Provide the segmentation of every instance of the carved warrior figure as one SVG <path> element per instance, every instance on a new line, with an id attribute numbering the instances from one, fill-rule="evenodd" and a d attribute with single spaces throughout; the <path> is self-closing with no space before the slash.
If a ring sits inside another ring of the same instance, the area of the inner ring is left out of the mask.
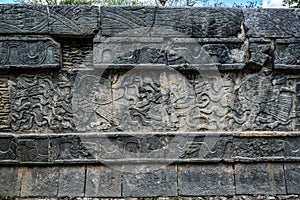
<path id="1" fill-rule="evenodd" d="M 77 75 L 73 91 L 73 99 L 72 103 L 73 113 L 73 118 L 76 129 L 80 131 L 91 130 L 106 130 L 111 128 L 112 120 L 112 103 L 110 86 L 110 82 L 98 76 L 85 74 L 81 75 Z"/>
<path id="2" fill-rule="evenodd" d="M 288 87 L 288 81 L 284 78 L 278 78 L 274 76 L 269 70 L 256 74 L 250 75 L 245 77 L 238 86 L 236 92 L 236 102 L 234 112 L 234 120 L 237 128 L 244 130 L 272 130 L 280 128 L 283 129 L 290 129 L 292 117 L 291 113 L 292 109 L 294 91 Z"/>

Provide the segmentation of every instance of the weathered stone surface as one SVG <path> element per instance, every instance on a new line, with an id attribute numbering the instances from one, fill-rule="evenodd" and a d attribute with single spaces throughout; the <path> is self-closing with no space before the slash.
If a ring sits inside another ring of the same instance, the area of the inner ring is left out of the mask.
<path id="1" fill-rule="evenodd" d="M 87 175 L 85 196 L 90 197 L 121 197 L 121 186 L 122 182 L 121 177 L 121 172 L 116 169 L 112 166 L 113 167 L 105 166 L 88 166 L 87 169 Z"/>
<path id="2" fill-rule="evenodd" d="M 29 74 L 21 74 L 13 77 L 11 81 L 10 95 L 11 109 L 10 111 L 11 125 L 12 130 L 17 132 L 22 131 L 34 130 L 37 131 L 50 131 L 55 130 L 59 128 L 59 123 L 58 114 L 57 103 L 59 99 L 57 88 L 57 80 L 54 75 L 50 74 L 37 74 L 33 75 Z"/>
<path id="3" fill-rule="evenodd" d="M 292 120 L 295 118 L 293 108 L 293 100 L 295 97 L 295 89 L 292 85 L 295 83 L 296 77 L 275 73 L 267 69 L 257 73 L 249 74 L 245 74 L 239 82 L 239 84 L 235 86 L 235 92 L 234 119 L 234 130 L 256 130 L 260 131 L 273 130 L 293 130 Z"/>
<path id="4" fill-rule="evenodd" d="M 69 160 L 71 162 L 76 162 L 76 160 L 82 162 L 89 160 L 95 160 L 95 158 L 89 150 L 89 148 L 93 148 L 92 144 L 82 142 L 80 135 L 53 135 L 50 137 L 51 153 L 51 159 L 54 163 L 57 162 L 61 162 L 63 163 Z"/>
<path id="5" fill-rule="evenodd" d="M 136 65 L 144 67 L 142 68 L 166 67 L 183 70 L 208 70 L 214 67 L 217 70 L 228 70 L 241 69 L 245 66 L 244 61 L 245 48 L 241 39 L 237 38 L 177 38 L 147 37 L 132 38 L 128 37 L 114 37 L 110 38 L 94 38 L 94 63 L 95 67 L 104 68 L 134 68 Z"/>
<path id="6" fill-rule="evenodd" d="M 244 22 L 246 30 L 246 35 L 253 37 L 267 37 L 265 38 L 272 37 L 300 37 L 299 29 L 300 27 L 299 21 L 300 19 L 300 14 L 299 10 L 295 9 L 264 9 L 258 8 L 260 9 L 243 9 L 244 17 Z"/>
<path id="7" fill-rule="evenodd" d="M 178 166 L 178 184 L 179 194 L 177 195 L 184 196 L 192 196 L 215 195 L 235 195 L 235 190 L 233 168 L 231 165 L 215 164 L 214 165 L 210 164 L 204 165 L 193 165 L 186 164 Z"/>
<path id="8" fill-rule="evenodd" d="M 271 40 L 267 39 L 260 39 L 250 38 L 249 41 L 249 54 L 250 52 L 249 65 L 250 67 L 256 69 L 256 68 L 260 69 L 262 67 L 267 67 L 271 68 L 272 66 L 272 56 L 273 52 L 271 46 Z"/>
<path id="9" fill-rule="evenodd" d="M 174 70 L 167 69 L 157 70 L 138 70 L 132 70 L 123 75 L 116 76 L 112 86 L 113 90 L 114 114 L 116 121 L 117 129 L 124 131 L 138 131 L 175 130 L 186 130 L 187 126 L 186 122 L 188 119 L 191 105 L 193 105 L 194 98 L 192 85 L 184 75 Z"/>
<path id="10" fill-rule="evenodd" d="M 21 197 L 54 197 L 57 195 L 58 191 L 59 175 L 59 171 L 58 167 L 35 167 L 33 168 L 25 167 L 23 168 L 22 169 L 22 174 L 21 193 Z"/>
<path id="11" fill-rule="evenodd" d="M 254 164 L 235 164 L 235 174 L 236 194 L 286 194 L 286 189 L 284 173 L 283 166 L 282 164 L 273 164 L 256 163 Z"/>
<path id="12" fill-rule="evenodd" d="M 300 151 L 299 153 L 300 146 L 300 142 L 294 137 L 238 137 L 234 137 L 234 148 L 233 159 L 241 161 L 260 161 L 269 160 L 270 158 L 274 161 L 292 160 L 300 156 Z"/>
<path id="13" fill-rule="evenodd" d="M 61 57 L 60 50 L 60 45 L 51 38 L 43 37 L 0 37 L 0 68 L 56 68 L 60 67 L 60 61 Z"/>
<path id="14" fill-rule="evenodd" d="M 15 136 L 10 135 L 6 134 L 8 135 L 1 134 L 0 137 L 0 163 L 9 163 L 13 164 L 14 163 L 19 162 L 19 158 L 18 145 L 17 140 L 13 137 Z"/>
<path id="15" fill-rule="evenodd" d="M 9 131 L 10 129 L 10 119 L 9 115 L 10 111 L 9 90 L 9 85 L 8 83 L 9 79 L 8 75 L 0 75 L 0 111 L 1 109 L 0 118 L 0 132 Z"/>
<path id="16" fill-rule="evenodd" d="M 19 196 L 20 190 L 20 181 L 21 179 L 20 168 L 14 167 L 5 167 L 1 166 L 0 169 L 0 197 L 10 196 L 11 197 L 16 196 L 14 197 Z"/>
<path id="17" fill-rule="evenodd" d="M 18 137 L 18 141 L 20 153 L 20 159 L 21 163 L 47 163 L 49 160 L 49 140 L 47 136 L 39 136 L 39 135 L 32 137 L 34 136 L 23 136 L 25 135 Z"/>
<path id="18" fill-rule="evenodd" d="M 198 8 L 174 8 L 144 7 L 140 6 L 136 7 L 123 7 L 101 7 L 101 24 L 102 28 L 101 32 L 103 36 L 114 36 L 118 35 L 137 36 L 142 36 L 150 33 L 155 34 L 171 36 L 178 35 L 184 35 L 194 37 L 236 37 L 241 30 L 240 27 L 241 26 L 242 14 L 241 10 L 235 9 L 220 9 Z"/>
<path id="19" fill-rule="evenodd" d="M 66 35 L 78 35 L 83 36 L 88 35 L 92 35 L 98 32 L 99 26 L 99 8 L 95 6 L 80 6 L 68 5 L 66 6 L 49 6 L 50 17 L 49 18 L 49 33 L 57 35 L 59 34 Z"/>
<path id="20" fill-rule="evenodd" d="M 297 164 L 291 163 L 289 163 L 284 165 L 285 171 L 286 180 L 287 194 L 300 194 L 300 178 L 299 180 L 300 174 L 300 165 L 296 163 Z"/>
<path id="21" fill-rule="evenodd" d="M 60 167 L 59 170 L 59 180 L 58 197 L 65 197 L 63 196 L 72 197 L 80 197 L 84 196 L 85 180 L 85 167 L 77 166 L 71 167 L 73 166 L 69 166 L 67 167 Z"/>
<path id="22" fill-rule="evenodd" d="M 148 165 L 123 165 L 123 173 L 122 177 L 123 181 L 123 197 L 146 197 L 167 196 L 177 196 L 177 175 L 176 166 L 172 165 L 168 166 Z"/>
<path id="23" fill-rule="evenodd" d="M 0 20 L 0 34 L 12 33 L 37 34 L 72 35 L 76 35 L 81 36 L 92 35 L 99 31 L 99 8 L 95 6 L 49 6 L 49 7 L 42 5 L 26 5 L 0 5 L 0 12 L 1 15 Z"/>
<path id="24" fill-rule="evenodd" d="M 300 69 L 300 40 L 298 39 L 277 39 L 276 42 L 275 57 L 274 64 L 274 68 L 277 69 Z"/>
<path id="25" fill-rule="evenodd" d="M 20 33 L 46 34 L 49 32 L 48 25 L 48 15 L 47 6 L 35 4 L 36 5 L 21 5 L 9 4 L 3 5 L 3 3 L 0 7 L 0 33 L 4 34 L 9 33 L 15 33 L 13 34 Z"/>
<path id="26" fill-rule="evenodd" d="M 93 50 L 92 41 L 91 39 L 87 39 L 85 40 L 81 38 L 82 39 L 77 39 L 71 38 L 73 39 L 63 39 L 59 42 L 61 42 L 62 56 L 62 68 L 65 69 L 76 69 L 81 68 L 79 69 L 86 68 L 93 68 Z"/>

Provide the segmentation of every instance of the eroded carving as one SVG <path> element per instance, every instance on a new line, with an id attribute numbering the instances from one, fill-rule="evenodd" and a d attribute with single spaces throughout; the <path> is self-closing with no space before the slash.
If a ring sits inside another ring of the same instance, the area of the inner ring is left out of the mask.
<path id="1" fill-rule="evenodd" d="M 292 130 L 292 121 L 295 117 L 293 113 L 293 101 L 295 93 L 293 86 L 294 85 L 293 81 L 283 76 L 276 76 L 269 70 L 266 71 L 245 76 L 236 88 L 236 98 L 234 110 L 234 126 L 236 129 L 247 130 Z"/>
<path id="2" fill-rule="evenodd" d="M 123 75 L 115 77 L 115 81 L 113 83 L 113 96 L 115 107 L 114 111 L 117 120 L 117 125 L 119 130 L 170 130 L 179 130 L 186 129 L 186 119 L 187 121 L 189 111 L 194 99 L 193 89 L 191 83 L 181 74 L 175 71 L 162 70 L 154 71 L 150 71 L 132 70 Z"/>
<path id="3" fill-rule="evenodd" d="M 18 38 L 16 37 L 12 38 L 4 37 L 0 37 L 0 64 L 1 68 L 55 68 L 60 67 L 60 45 L 49 38 Z"/>
<path id="4" fill-rule="evenodd" d="M 31 75 L 23 74 L 13 77 L 10 92 L 11 109 L 10 112 L 11 123 L 11 127 L 13 131 L 37 130 L 42 130 L 46 131 L 53 130 L 57 130 L 59 127 L 59 119 L 57 107 L 58 107 L 59 98 L 57 88 L 57 84 L 56 80 L 54 76 L 42 74 Z"/>

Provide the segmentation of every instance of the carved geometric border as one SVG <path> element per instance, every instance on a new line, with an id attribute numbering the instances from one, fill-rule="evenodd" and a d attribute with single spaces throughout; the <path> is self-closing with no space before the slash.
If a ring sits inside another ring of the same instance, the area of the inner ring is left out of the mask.
<path id="1" fill-rule="evenodd" d="M 172 132 L 162 133 L 126 133 L 112 132 L 108 133 L 62 134 L 23 134 L 19 135 L 11 134 L 4 134 L 0 135 L 0 164 L 49 164 L 102 163 L 106 164 L 129 163 L 178 163 L 193 162 L 197 163 L 208 162 L 247 162 L 300 161 L 300 132 L 294 132 L 216 132 L 194 133 L 176 133 Z"/>

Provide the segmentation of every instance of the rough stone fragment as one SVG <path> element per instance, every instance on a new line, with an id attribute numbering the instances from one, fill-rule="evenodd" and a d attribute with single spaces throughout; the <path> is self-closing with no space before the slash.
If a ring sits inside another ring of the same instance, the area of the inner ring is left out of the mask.
<path id="1" fill-rule="evenodd" d="M 19 158 L 18 145 L 16 140 L 13 136 L 9 135 L 0 135 L 0 163 L 7 163 L 5 162 L 12 163 L 19 162 Z"/>
<path id="2" fill-rule="evenodd" d="M 277 69 L 289 69 L 293 70 L 300 69 L 300 39 L 277 39 L 276 42 L 275 57 L 274 64 L 274 68 Z"/>
<path id="3" fill-rule="evenodd" d="M 88 166 L 87 169 L 87 174 L 86 187 L 85 196 L 90 197 L 121 197 L 121 172 L 116 169 L 112 166 Z"/>
<path id="4" fill-rule="evenodd" d="M 59 170 L 59 182 L 58 197 L 65 197 L 63 196 L 72 197 L 80 197 L 84 196 L 85 180 L 85 167 L 77 166 L 71 167 L 73 166 L 68 166 L 66 167 L 60 167 Z"/>
<path id="5" fill-rule="evenodd" d="M 244 17 L 244 22 L 247 35 L 251 37 L 300 37 L 300 32 L 298 31 L 300 27 L 299 20 L 300 22 L 300 11 L 296 9 L 263 9 L 259 8 L 257 9 L 243 9 Z"/>
<path id="6" fill-rule="evenodd" d="M 299 180 L 300 174 L 300 165 L 295 163 L 296 164 L 290 163 L 284 165 L 285 169 L 286 182 L 287 190 L 287 194 L 300 194 L 300 178 Z"/>
<path id="7" fill-rule="evenodd" d="M 49 32 L 48 25 L 48 15 L 47 6 L 35 4 L 30 5 L 22 4 L 21 5 L 15 4 L 7 4 L 5 5 L 1 4 L 0 9 L 0 34 L 15 33 L 13 34 L 19 33 L 23 33 L 46 34 Z"/>
<path id="8" fill-rule="evenodd" d="M 204 165 L 179 165 L 178 170 L 178 181 L 179 195 L 186 196 L 194 196 L 215 195 L 235 195 L 235 189 L 233 172 L 233 168 L 231 165 L 215 164 L 206 164 Z"/>
<path id="9" fill-rule="evenodd" d="M 56 68 L 60 67 L 60 61 L 61 57 L 60 50 L 60 45 L 52 39 L 47 37 L 0 37 L 0 68 Z"/>
<path id="10" fill-rule="evenodd" d="M 48 149 L 49 151 L 49 140 L 47 136 L 22 136 L 18 138 L 18 140 L 20 153 L 20 157 L 21 163 L 47 163 L 49 160 Z"/>
<path id="11" fill-rule="evenodd" d="M 145 197 L 168 196 L 177 196 L 177 173 L 175 164 L 170 166 L 166 165 L 158 166 L 160 165 L 124 165 L 122 169 L 123 173 L 122 178 L 123 182 L 123 197 Z"/>
<path id="12" fill-rule="evenodd" d="M 92 35 L 98 32 L 99 27 L 98 23 L 99 19 L 99 8 L 95 6 L 66 5 L 62 6 L 49 6 L 50 17 L 49 18 L 49 33 L 57 35 L 61 34 L 68 35 L 82 35 L 80 36 L 88 35 Z"/>
<path id="13" fill-rule="evenodd" d="M 1 166 L 0 169 L 0 197 L 6 197 L 4 196 L 14 197 L 19 196 L 20 190 L 21 170 L 17 167 L 5 167 Z"/>
<path id="14" fill-rule="evenodd" d="M 136 7 L 124 7 L 110 6 L 108 7 L 101 7 L 101 18 L 102 34 L 103 36 L 130 35 L 142 36 L 149 33 L 169 36 L 180 35 L 184 35 L 194 37 L 236 37 L 240 31 L 242 16 L 241 10 L 235 9 L 221 9 L 199 8 L 170 8 L 148 7 L 144 7 L 140 6 Z"/>
<path id="15" fill-rule="evenodd" d="M 272 66 L 272 56 L 271 41 L 268 39 L 258 39 L 250 38 L 249 41 L 249 50 L 250 56 L 249 63 L 251 68 L 256 69 L 258 68 L 259 69 L 262 67 L 267 67 L 271 68 Z"/>
<path id="16" fill-rule="evenodd" d="M 10 120 L 9 116 L 10 110 L 9 89 L 9 85 L 8 83 L 9 79 L 8 75 L 1 75 L 0 78 L 0 111 L 1 109 L 0 118 L 0 132 L 10 131 Z"/>
<path id="17" fill-rule="evenodd" d="M 36 167 L 32 168 L 28 167 L 24 167 L 23 169 L 22 167 L 22 174 L 21 193 L 21 197 L 54 197 L 57 195 L 58 191 L 59 175 L 59 171 L 58 167 Z"/>
<path id="18" fill-rule="evenodd" d="M 235 175 L 236 193 L 239 194 L 286 194 L 286 190 L 284 172 L 282 164 L 273 164 L 256 163 L 252 164 L 235 164 Z"/>
<path id="19" fill-rule="evenodd" d="M 57 85 L 57 79 L 54 74 L 21 74 L 12 77 L 12 80 L 10 89 L 10 93 L 11 111 L 10 109 L 11 126 L 12 130 L 17 132 L 24 131 L 33 131 L 31 130 L 40 131 L 51 131 L 59 129 L 59 118 L 58 114 L 59 96 Z"/>

